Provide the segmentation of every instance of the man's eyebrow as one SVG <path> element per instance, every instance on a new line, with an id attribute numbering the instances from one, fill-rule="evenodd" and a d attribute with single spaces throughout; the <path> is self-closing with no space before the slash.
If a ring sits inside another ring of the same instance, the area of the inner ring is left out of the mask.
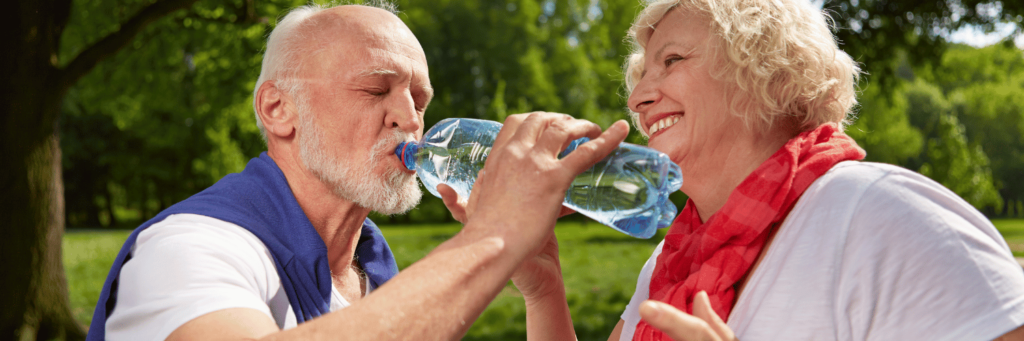
<path id="1" fill-rule="evenodd" d="M 390 69 L 382 68 L 375 68 L 373 69 L 365 70 L 360 73 L 360 77 L 368 77 L 389 76 L 394 76 L 398 74 L 398 72 L 394 70 Z"/>
<path id="2" fill-rule="evenodd" d="M 432 99 L 435 93 L 433 87 L 429 85 L 425 85 L 427 86 L 423 86 L 423 89 L 426 94 L 428 99 Z"/>

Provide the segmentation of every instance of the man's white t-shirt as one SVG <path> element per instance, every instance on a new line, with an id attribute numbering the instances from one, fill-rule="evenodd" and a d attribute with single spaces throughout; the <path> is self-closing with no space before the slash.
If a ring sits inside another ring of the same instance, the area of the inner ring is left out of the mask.
<path id="1" fill-rule="evenodd" d="M 140 232 L 128 260 L 120 272 L 116 305 L 106 323 L 106 336 L 108 340 L 162 340 L 183 324 L 195 318 L 214 311 L 231 308 L 251 308 L 262 312 L 275 321 L 281 330 L 297 326 L 295 316 L 282 285 L 269 250 L 255 235 L 240 226 L 214 218 L 192 214 L 174 214 Z M 350 305 L 332 285 L 330 312 Z"/>
<path id="2" fill-rule="evenodd" d="M 1006 243 L 988 219 L 949 190 L 922 175 L 891 165 L 860 162 L 843 162 L 834 167 L 810 186 L 793 208 L 736 302 L 727 323 L 741 340 L 991 340 L 1024 324 L 1024 271 L 1014 259 Z M 637 307 L 648 297 L 650 279 L 662 248 L 660 244 L 641 272 L 635 293 L 622 316 L 624 324 L 621 340 L 631 340 L 640 319 Z"/>

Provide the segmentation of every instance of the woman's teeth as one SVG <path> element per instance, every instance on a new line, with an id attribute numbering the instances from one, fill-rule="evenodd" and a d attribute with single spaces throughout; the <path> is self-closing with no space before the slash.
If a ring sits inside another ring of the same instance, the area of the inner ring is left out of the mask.
<path id="1" fill-rule="evenodd" d="M 679 116 L 670 116 L 662 119 L 654 123 L 649 129 L 649 135 L 653 135 L 659 131 L 673 125 L 679 121 Z"/>

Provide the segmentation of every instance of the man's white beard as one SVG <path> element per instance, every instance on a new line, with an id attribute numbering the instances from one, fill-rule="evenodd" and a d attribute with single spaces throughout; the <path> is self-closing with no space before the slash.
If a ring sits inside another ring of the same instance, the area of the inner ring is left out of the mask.
<path id="1" fill-rule="evenodd" d="M 398 129 L 392 129 L 393 133 L 375 143 L 366 160 L 339 160 L 327 151 L 329 147 L 323 144 L 323 132 L 313 118 L 306 102 L 301 98 L 297 106 L 298 111 L 300 158 L 307 168 L 324 183 L 330 187 L 336 195 L 360 206 L 387 215 L 403 213 L 415 207 L 420 201 L 422 194 L 414 174 L 406 173 L 399 169 L 387 168 L 383 164 L 388 150 L 393 150 L 400 142 L 413 139 Z M 383 174 L 375 174 L 374 169 L 387 169 Z"/>

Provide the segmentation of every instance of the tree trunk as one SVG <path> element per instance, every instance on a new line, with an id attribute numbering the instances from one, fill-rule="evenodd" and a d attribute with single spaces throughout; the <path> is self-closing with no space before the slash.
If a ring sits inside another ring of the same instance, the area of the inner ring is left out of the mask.
<path id="1" fill-rule="evenodd" d="M 1 170 L 4 181 L 4 204 L 0 206 L 0 216 L 5 217 L 5 237 L 0 240 L 0 255 L 6 264 L 0 282 L 0 306 L 4 307 L 0 312 L 0 339 L 21 340 L 48 340 L 55 339 L 84 340 L 84 332 L 74 319 L 70 311 L 67 285 L 62 260 L 62 237 L 64 230 L 64 210 L 59 139 L 55 132 L 48 137 L 28 147 L 25 153 L 11 152 L 7 146 L 18 145 L 19 136 L 4 135 L 5 155 L 20 154 Z"/>
<path id="2" fill-rule="evenodd" d="M 0 240 L 0 258 L 5 263 L 0 275 L 0 325 L 0 339 L 17 340 L 84 339 L 84 333 L 71 314 L 62 258 L 62 237 L 64 230 L 64 210 L 60 147 L 56 121 L 65 87 L 54 86 L 59 73 L 56 67 L 56 50 L 70 6 L 70 0 L 18 1 L 3 12 L 0 22 L 5 33 L 0 41 L 8 50 L 0 64 L 0 147 L 4 164 L 0 169 L 0 221 L 5 235 Z"/>
<path id="3" fill-rule="evenodd" d="M 108 186 L 105 190 L 106 211 L 108 218 L 108 223 L 107 228 L 114 228 L 118 226 L 118 222 L 116 217 L 114 213 L 114 209 L 113 196 Z"/>
<path id="4" fill-rule="evenodd" d="M 0 158 L 0 227 L 4 232 L 0 239 L 0 257 L 4 265 L 0 275 L 0 340 L 50 340 L 55 339 L 84 340 L 84 333 L 70 312 L 67 285 L 62 262 L 62 238 L 64 231 L 64 208 L 60 145 L 57 126 L 57 119 L 64 95 L 72 85 L 98 63 L 124 47 L 149 23 L 175 11 L 191 6 L 197 0 L 161 0 L 151 3 L 120 25 L 118 30 L 97 41 L 61 68 L 59 57 L 60 40 L 71 10 L 71 0 L 19 0 L 7 5 L 0 16 L 0 44 L 9 52 L 0 54 Z"/>

